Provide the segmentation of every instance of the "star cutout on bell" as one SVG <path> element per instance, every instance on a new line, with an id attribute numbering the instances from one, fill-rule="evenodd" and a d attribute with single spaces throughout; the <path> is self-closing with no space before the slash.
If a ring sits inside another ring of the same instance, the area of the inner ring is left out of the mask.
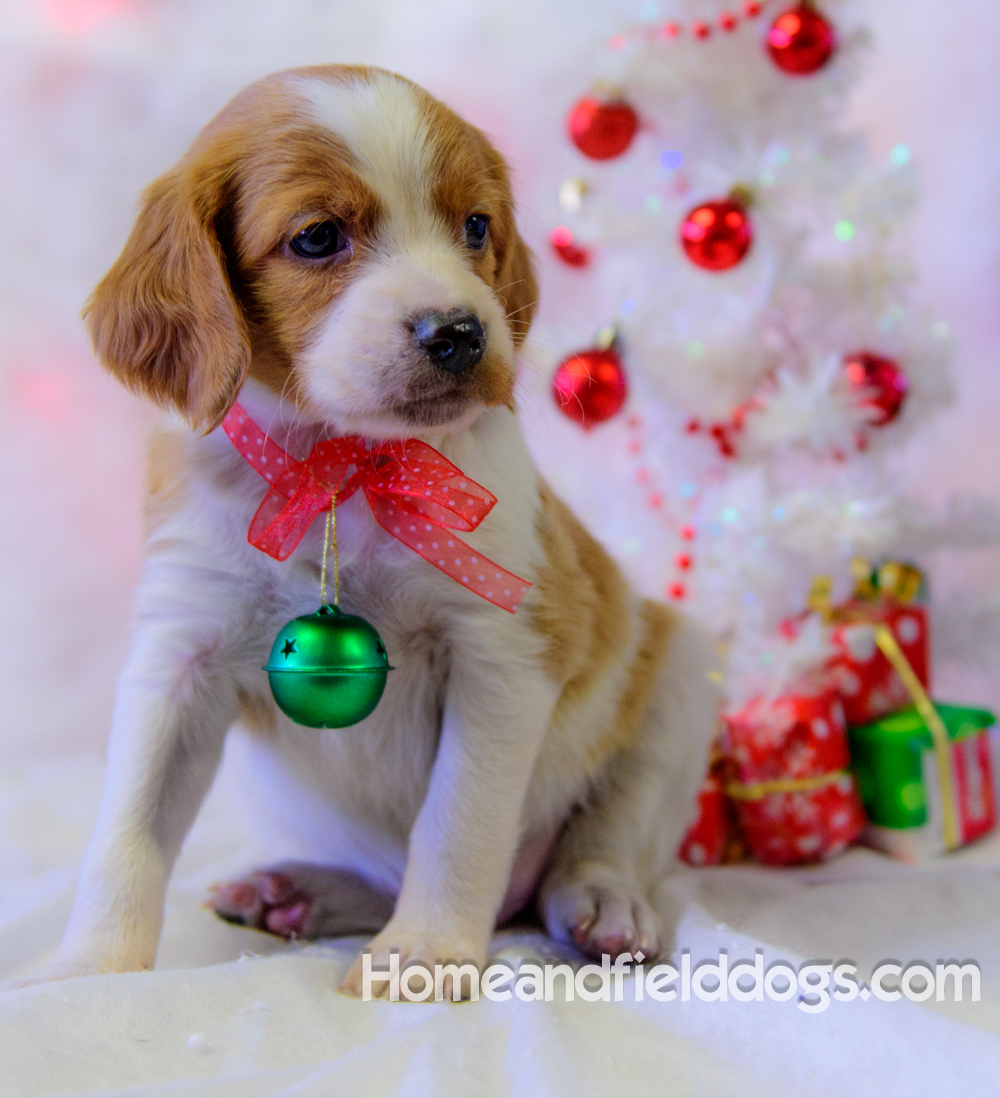
<path id="1" fill-rule="evenodd" d="M 281 653 L 286 659 L 291 655 L 296 653 L 296 642 L 294 638 L 285 641 L 283 648 L 281 649 Z"/>

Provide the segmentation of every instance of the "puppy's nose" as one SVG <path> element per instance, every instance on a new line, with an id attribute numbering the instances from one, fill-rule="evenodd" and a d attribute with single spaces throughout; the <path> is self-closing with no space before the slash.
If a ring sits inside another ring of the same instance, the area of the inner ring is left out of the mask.
<path id="1" fill-rule="evenodd" d="M 448 313 L 426 313 L 414 320 L 413 328 L 417 341 L 434 364 L 454 375 L 464 373 L 479 362 L 485 349 L 486 337 L 479 319 L 473 312 L 454 310 Z"/>

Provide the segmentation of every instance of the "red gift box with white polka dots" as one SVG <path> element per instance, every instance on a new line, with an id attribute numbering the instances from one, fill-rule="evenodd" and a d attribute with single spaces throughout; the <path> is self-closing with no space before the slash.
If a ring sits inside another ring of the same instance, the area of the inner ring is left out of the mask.
<path id="1" fill-rule="evenodd" d="M 875 641 L 875 625 L 884 624 L 890 629 L 922 685 L 930 693 L 930 663 L 928 614 L 925 605 L 904 604 L 884 599 L 876 601 L 853 600 L 837 610 L 837 617 L 841 619 L 831 629 L 831 640 L 839 652 L 829 665 L 842 698 L 847 723 L 851 725 L 867 724 L 911 704 L 912 700 L 900 679 Z"/>
<path id="2" fill-rule="evenodd" d="M 836 689 L 827 689 L 815 694 L 789 694 L 771 700 L 756 698 L 740 711 L 725 718 L 727 752 L 736 769 L 737 785 L 731 787 L 744 839 L 756 861 L 774 865 L 800 864 L 828 858 L 844 849 L 860 832 L 867 821 L 851 774 L 847 772 L 849 756 L 844 709 Z M 793 788 L 768 789 L 774 783 L 789 783 Z"/>
<path id="3" fill-rule="evenodd" d="M 768 865 L 795 865 L 829 859 L 843 851 L 860 833 L 867 821 L 851 774 L 841 774 L 828 784 L 816 789 L 798 792 L 770 793 L 758 799 L 737 801 L 744 838 L 755 859 Z"/>
<path id="4" fill-rule="evenodd" d="M 735 763 L 739 783 L 751 783 L 779 779 L 817 777 L 846 768 L 850 762 L 844 709 L 836 689 L 827 689 L 815 694 L 787 694 L 774 699 L 753 699 L 740 712 L 724 717 L 728 757 Z"/>

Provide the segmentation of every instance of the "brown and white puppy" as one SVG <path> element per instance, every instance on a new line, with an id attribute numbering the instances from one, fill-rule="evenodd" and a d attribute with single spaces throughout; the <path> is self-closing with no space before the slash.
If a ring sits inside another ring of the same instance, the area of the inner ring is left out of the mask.
<path id="1" fill-rule="evenodd" d="M 407 959 L 485 961 L 493 927 L 535 897 L 549 932 L 590 954 L 659 951 L 662 933 L 646 893 L 671 864 L 704 767 L 715 714 L 711 647 L 690 622 L 632 593 L 614 563 L 540 480 L 526 450 L 513 406 L 516 355 L 534 311 L 536 290 L 528 251 L 516 231 L 507 167 L 483 135 L 411 82 L 382 70 L 331 66 L 277 73 L 244 90 L 204 129 L 179 165 L 151 186 L 123 253 L 96 290 L 86 313 L 99 358 L 125 385 L 178 412 L 153 439 L 148 498 L 148 540 L 132 652 L 120 681 L 104 799 L 64 941 L 43 979 L 150 968 L 155 960 L 166 884 L 176 855 L 216 771 L 227 730 L 239 720 L 250 733 L 267 800 L 310 846 L 312 861 L 287 864 L 217 888 L 213 902 L 222 916 L 292 937 L 379 930 L 370 948 L 377 968 L 395 948 Z M 318 439 L 343 435 L 424 439 L 498 497 L 496 507 L 468 540 L 476 550 L 534 584 L 515 616 L 505 613 L 430 566 L 379 528 L 360 492 L 339 509 L 342 605 L 376 625 L 396 669 L 375 712 L 355 728 L 324 732 L 296 726 L 275 710 L 261 666 L 279 627 L 316 606 L 322 531 L 318 522 L 283 564 L 248 546 L 245 532 L 265 487 L 218 426 L 236 398 L 277 443 L 302 458 Z M 358 990 L 357 961 L 344 986 Z"/>

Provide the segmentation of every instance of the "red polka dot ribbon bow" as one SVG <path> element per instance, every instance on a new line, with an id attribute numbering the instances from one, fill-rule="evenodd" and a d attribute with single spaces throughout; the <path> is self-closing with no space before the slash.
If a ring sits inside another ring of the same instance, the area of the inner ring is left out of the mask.
<path id="1" fill-rule="evenodd" d="M 440 570 L 481 597 L 510 612 L 515 612 L 530 583 L 503 569 L 448 532 L 452 530 L 473 531 L 496 504 L 496 498 L 430 446 L 416 439 L 370 443 L 355 435 L 318 442 L 303 462 L 293 458 L 266 436 L 239 404 L 235 404 L 221 424 L 236 448 L 271 487 L 248 527 L 248 542 L 277 560 L 284 560 L 294 550 L 317 515 L 329 509 L 335 491 L 338 505 L 361 488 L 377 522 L 389 533 Z"/>

